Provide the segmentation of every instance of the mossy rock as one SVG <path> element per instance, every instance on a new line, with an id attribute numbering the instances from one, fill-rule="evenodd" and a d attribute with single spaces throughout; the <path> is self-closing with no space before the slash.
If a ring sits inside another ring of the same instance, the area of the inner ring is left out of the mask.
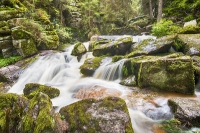
<path id="1" fill-rule="evenodd" d="M 16 8 L 23 7 L 24 5 L 18 0 L 2 0 L 1 4 L 7 7 Z"/>
<path id="2" fill-rule="evenodd" d="M 39 21 L 43 24 L 47 25 L 51 23 L 49 19 L 49 17 L 46 11 L 40 8 L 41 9 L 36 9 L 35 12 L 34 16 L 34 20 Z"/>
<path id="3" fill-rule="evenodd" d="M 179 33 L 182 34 L 195 34 L 200 33 L 200 27 L 199 26 L 195 26 L 189 25 L 190 26 L 183 27 L 180 31 Z"/>
<path id="4" fill-rule="evenodd" d="M 123 55 L 130 50 L 130 48 L 132 44 L 132 38 L 130 37 L 123 37 L 125 38 L 121 38 L 115 41 L 110 42 L 106 44 L 96 45 L 98 46 L 94 47 L 93 51 L 93 55 L 96 56 L 111 55 L 109 56 L 119 55 Z"/>
<path id="5" fill-rule="evenodd" d="M 73 49 L 71 53 L 71 55 L 78 56 L 79 56 L 87 52 L 87 50 L 84 45 L 83 43 L 79 42 L 75 44 Z"/>
<path id="6" fill-rule="evenodd" d="M 7 36 L 11 34 L 11 31 L 8 25 L 6 25 L 1 27 L 0 28 L 0 36 Z"/>
<path id="7" fill-rule="evenodd" d="M 34 83 L 28 83 L 30 84 L 26 84 L 24 89 L 23 91 L 25 96 L 30 99 L 34 97 L 37 93 L 41 92 L 48 95 L 50 98 L 54 98 L 59 96 L 60 95 L 60 91 L 56 88 L 55 88 L 48 86 L 38 84 Z"/>
<path id="8" fill-rule="evenodd" d="M 200 124 L 200 100 L 198 99 L 194 100 L 196 99 L 182 98 L 172 98 L 168 100 L 168 104 L 171 108 L 173 113 L 174 113 L 174 117 L 180 121 L 182 125 L 186 126 L 187 127 L 195 126 L 196 127 L 200 127 L 199 122 Z"/>
<path id="9" fill-rule="evenodd" d="M 121 80 L 120 83 L 121 85 L 130 86 L 137 86 L 136 78 L 133 74 L 133 76 L 128 77 Z"/>
<path id="10" fill-rule="evenodd" d="M 0 16 L 0 21 L 6 21 L 13 18 L 18 18 L 23 17 L 23 15 L 24 11 L 22 10 L 16 9 L 12 9 L 8 8 L 6 9 L 1 11 L 0 9 L 0 14 L 1 18 Z"/>
<path id="11" fill-rule="evenodd" d="M 35 42 L 34 43 L 33 39 L 27 39 L 29 40 L 25 39 L 22 39 L 18 40 L 13 40 L 13 45 L 17 50 L 20 55 L 24 57 L 26 57 L 36 54 L 38 51 L 36 47 Z"/>
<path id="12" fill-rule="evenodd" d="M 12 48 L 13 47 L 12 44 L 13 46 L 12 40 L 4 40 L 0 41 L 0 49 Z"/>
<path id="13" fill-rule="evenodd" d="M 136 43 L 133 45 L 132 46 L 132 52 L 126 56 L 129 58 L 142 55 L 150 55 L 162 53 L 167 53 L 173 44 L 175 39 L 177 35 L 167 35 L 169 36 L 165 36 L 157 39 L 156 40 L 152 39 L 146 39 L 140 42 Z"/>
<path id="14" fill-rule="evenodd" d="M 38 43 L 37 48 L 40 50 L 49 50 L 56 49 L 59 45 L 59 38 L 56 32 L 53 31 L 51 32 L 55 34 L 49 34 L 49 32 L 43 32 L 41 33 L 42 35 L 40 39 L 42 40 L 40 41 L 42 42 Z"/>
<path id="15" fill-rule="evenodd" d="M 50 99 L 47 95 L 40 92 L 39 91 L 30 101 L 30 103 L 26 113 L 23 118 L 21 124 L 21 132 L 28 133 L 28 132 L 41 133 L 43 132 L 48 133 L 54 133 L 55 131 L 56 125 L 54 117 L 52 103 Z"/>
<path id="16" fill-rule="evenodd" d="M 101 57 L 97 57 L 93 58 L 90 58 L 85 60 L 84 64 L 80 67 L 80 72 L 85 75 L 90 76 L 92 76 L 97 69 L 101 64 L 101 62 L 103 58 Z"/>
<path id="17" fill-rule="evenodd" d="M 28 100 L 24 96 L 20 96 L 15 94 L 4 94 L 0 93 L 0 131 L 1 133 L 12 132 L 20 132 L 19 129 L 21 120 L 23 117 L 28 106 Z"/>
<path id="18" fill-rule="evenodd" d="M 22 27 L 15 27 L 17 28 L 12 28 L 12 37 L 14 40 L 23 39 L 30 39 L 32 37 L 31 33 L 27 31 L 22 29 Z"/>
<path id="19" fill-rule="evenodd" d="M 157 90 L 173 92 L 174 92 L 193 95 L 194 94 L 195 86 L 193 63 L 191 57 L 187 56 L 179 56 L 181 57 L 169 58 L 164 57 L 158 58 L 158 57 L 153 59 L 141 60 L 140 69 L 139 67 L 138 76 L 138 83 L 139 87 L 144 88 L 149 88 Z"/>
<path id="20" fill-rule="evenodd" d="M 72 104 L 64 107 L 59 111 L 62 117 L 63 116 L 64 117 L 67 124 L 67 132 L 80 132 L 84 133 L 93 132 L 99 132 L 103 133 L 112 132 L 117 132 L 121 133 L 123 132 L 130 133 L 134 133 L 133 129 L 132 128 L 131 121 L 125 101 L 119 98 L 115 97 L 108 97 L 100 100 L 90 99 L 86 99 Z"/>
<path id="21" fill-rule="evenodd" d="M 179 34 L 177 40 L 178 38 L 179 44 L 180 42 L 182 46 L 183 44 L 183 50 L 182 52 L 187 55 L 200 55 L 200 34 Z"/>

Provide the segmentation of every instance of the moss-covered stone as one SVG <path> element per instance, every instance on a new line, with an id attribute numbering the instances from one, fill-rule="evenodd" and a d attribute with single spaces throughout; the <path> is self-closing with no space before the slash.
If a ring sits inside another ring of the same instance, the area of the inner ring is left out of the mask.
<path id="1" fill-rule="evenodd" d="M 167 36 L 166 36 L 159 38 L 155 40 L 153 39 L 146 39 L 133 45 L 132 46 L 132 52 L 126 56 L 129 57 L 127 58 L 143 55 L 149 55 L 163 53 L 167 53 L 173 44 L 176 37 L 176 35 L 169 35 Z"/>
<path id="2" fill-rule="evenodd" d="M 130 86 L 137 86 L 137 84 L 135 76 L 134 75 L 127 78 L 122 79 L 120 82 L 121 85 Z"/>
<path id="3" fill-rule="evenodd" d="M 139 87 L 144 88 L 150 88 L 159 90 L 163 90 L 172 92 L 176 92 L 186 94 L 194 94 L 195 87 L 194 84 L 195 84 L 194 77 L 194 72 L 192 59 L 188 56 L 180 56 L 182 57 L 168 58 L 163 58 L 165 57 L 151 59 L 149 60 L 141 60 L 140 69 L 139 67 L 138 76 L 138 83 Z"/>
<path id="4" fill-rule="evenodd" d="M 12 28 L 12 34 L 11 34 L 13 39 L 17 40 L 20 39 L 30 39 L 32 37 L 31 33 L 25 30 L 21 27 L 15 27 L 17 28 Z"/>
<path id="5" fill-rule="evenodd" d="M 182 125 L 189 127 L 193 126 L 200 127 L 199 122 L 200 124 L 200 102 L 197 98 L 197 100 L 193 99 L 183 98 L 173 98 L 168 100 L 168 104 L 171 108 L 173 113 L 174 113 L 174 117 L 180 121 Z"/>
<path id="6" fill-rule="evenodd" d="M 200 55 L 200 34 L 179 34 L 178 37 L 179 42 L 182 43 L 183 47 L 183 51 L 181 51 L 185 54 L 190 55 Z"/>
<path id="7" fill-rule="evenodd" d="M 108 97 L 101 100 L 89 99 L 83 100 L 72 104 L 65 107 L 61 108 L 60 113 L 64 117 L 66 122 L 67 122 L 67 132 L 80 132 L 84 133 L 93 132 L 99 132 L 104 133 L 111 132 L 120 133 L 124 132 L 128 133 L 132 133 L 135 131 L 133 131 L 128 111 L 125 101 L 119 98 L 113 97 Z"/>
<path id="8" fill-rule="evenodd" d="M 24 11 L 19 9 L 16 9 L 12 8 L 14 9 L 10 8 L 12 9 L 8 8 L 4 10 L 0 10 L 0 14 L 1 18 L 0 16 L 0 21 L 6 21 L 13 18 L 18 18 L 23 16 Z"/>
<path id="9" fill-rule="evenodd" d="M 180 31 L 179 33 L 182 34 L 195 34 L 200 33 L 200 27 L 198 26 L 188 25 L 190 26 L 183 27 Z"/>
<path id="10" fill-rule="evenodd" d="M 126 38 L 121 38 L 115 41 L 110 42 L 106 44 L 97 45 L 93 50 L 93 55 L 96 56 L 111 55 L 109 56 L 118 55 L 123 55 L 130 50 L 130 48 L 132 44 L 132 38 L 130 37 L 124 37 Z"/>
<path id="11" fill-rule="evenodd" d="M 4 94 L 0 93 L 0 131 L 1 133 L 12 132 L 20 132 L 19 130 L 21 119 L 23 118 L 23 114 L 24 115 L 28 105 L 28 101 L 24 96 L 20 96 L 15 94 Z"/>
<path id="12" fill-rule="evenodd" d="M 54 98 L 59 96 L 60 92 L 57 88 L 55 88 L 48 86 L 38 84 L 34 83 L 28 83 L 30 84 L 26 84 L 24 89 L 23 91 L 25 96 L 30 99 L 34 97 L 37 93 L 41 92 L 48 95 L 50 98 Z"/>
<path id="13" fill-rule="evenodd" d="M 7 22 L 5 21 L 0 21 L 0 36 L 6 36 L 11 34 L 11 31 Z"/>
<path id="14" fill-rule="evenodd" d="M 78 56 L 79 56 L 87 52 L 87 51 L 83 43 L 78 42 L 78 44 L 77 42 L 74 46 L 74 50 L 73 48 L 71 55 Z"/>
<path id="15" fill-rule="evenodd" d="M 27 111 L 25 116 L 23 117 L 21 125 L 21 132 L 27 133 L 31 132 L 36 133 L 46 132 L 44 133 L 54 133 L 55 131 L 56 126 L 54 118 L 52 104 L 50 98 L 45 94 L 41 93 L 37 93 L 30 101 L 30 103 Z"/>
<path id="16" fill-rule="evenodd" d="M 25 39 L 20 39 L 22 40 L 13 40 L 13 45 L 17 50 L 20 55 L 26 57 L 36 54 L 38 51 L 36 47 L 35 42 L 34 43 L 33 39 L 27 39 L 29 40 Z"/>
<path id="17" fill-rule="evenodd" d="M 84 64 L 80 67 L 80 72 L 85 75 L 90 76 L 92 76 L 97 68 L 101 65 L 101 62 L 103 58 L 101 57 L 96 57 L 94 58 L 90 58 L 86 60 L 85 60 Z"/>

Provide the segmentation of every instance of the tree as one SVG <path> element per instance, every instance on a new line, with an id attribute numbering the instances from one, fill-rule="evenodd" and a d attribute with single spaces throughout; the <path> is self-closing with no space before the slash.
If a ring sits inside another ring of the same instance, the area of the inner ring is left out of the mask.
<path id="1" fill-rule="evenodd" d="M 162 19 L 162 15 L 163 5 L 163 0 L 158 0 L 158 9 L 157 22 L 158 22 Z"/>

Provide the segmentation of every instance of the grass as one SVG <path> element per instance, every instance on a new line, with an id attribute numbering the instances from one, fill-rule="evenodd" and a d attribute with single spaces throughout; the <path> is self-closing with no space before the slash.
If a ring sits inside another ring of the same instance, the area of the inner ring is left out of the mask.
<path id="1" fill-rule="evenodd" d="M 2 58 L 4 57 L 0 56 L 0 68 L 3 67 L 13 64 L 18 61 L 22 59 L 24 57 L 20 56 L 15 56 L 7 58 Z"/>

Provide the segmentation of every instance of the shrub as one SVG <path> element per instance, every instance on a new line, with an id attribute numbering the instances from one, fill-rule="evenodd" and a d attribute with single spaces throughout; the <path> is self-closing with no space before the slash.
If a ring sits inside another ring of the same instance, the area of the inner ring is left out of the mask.
<path id="1" fill-rule="evenodd" d="M 176 25 L 170 20 L 162 19 L 164 20 L 162 20 L 159 22 L 154 24 L 152 28 L 152 35 L 159 37 L 165 36 L 166 35 L 170 35 L 175 33 L 179 33 L 178 32 L 180 29 L 180 27 Z"/>

